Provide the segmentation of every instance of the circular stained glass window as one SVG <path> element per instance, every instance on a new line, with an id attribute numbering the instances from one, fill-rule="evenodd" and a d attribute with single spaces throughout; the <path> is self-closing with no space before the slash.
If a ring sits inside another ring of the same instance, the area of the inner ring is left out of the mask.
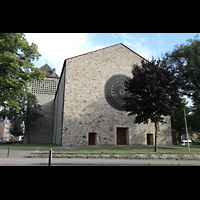
<path id="1" fill-rule="evenodd" d="M 113 76 L 108 79 L 105 85 L 104 91 L 105 93 L 105 97 L 108 103 L 114 108 L 118 110 L 123 111 L 124 109 L 123 110 L 124 99 L 127 95 L 127 93 L 124 89 L 124 81 L 128 79 L 129 79 L 129 77 L 125 75 L 118 74 Z"/>

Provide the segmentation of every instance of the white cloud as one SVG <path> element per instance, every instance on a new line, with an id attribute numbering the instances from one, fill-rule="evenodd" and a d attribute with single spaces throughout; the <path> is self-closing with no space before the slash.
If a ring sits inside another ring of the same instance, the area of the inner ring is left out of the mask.
<path id="1" fill-rule="evenodd" d="M 28 42 L 31 43 L 33 42 L 38 45 L 38 50 L 42 55 L 39 61 L 34 61 L 35 67 L 40 67 L 47 63 L 53 68 L 56 68 L 56 74 L 60 75 L 63 65 L 64 60 L 71 57 L 75 56 L 92 51 L 105 47 L 100 43 L 99 45 L 99 41 L 95 41 L 96 45 L 91 42 L 95 40 L 95 35 L 91 33 L 27 33 L 26 36 Z M 155 35 L 159 38 L 160 47 L 152 50 L 149 42 L 147 39 L 147 37 L 133 34 L 125 33 L 121 33 L 117 34 L 113 33 L 112 37 L 121 42 L 127 46 L 140 55 L 147 59 L 151 60 L 153 55 L 155 56 L 162 52 L 161 45 L 165 42 L 160 39 L 161 35 L 159 34 Z"/>
<path id="2" fill-rule="evenodd" d="M 153 54 L 151 50 L 148 46 L 147 43 L 147 39 L 144 37 L 135 37 L 134 35 L 125 33 L 121 33 L 120 35 L 121 35 L 123 39 L 123 43 L 127 46 L 131 48 L 131 49 L 143 57 L 150 60 L 152 59 Z"/>
<path id="3" fill-rule="evenodd" d="M 64 60 L 67 58 L 75 56 L 91 51 L 95 50 L 99 48 L 102 48 L 102 46 L 92 46 L 89 41 L 90 37 L 90 35 L 86 33 L 27 33 L 26 35 L 25 33 L 28 42 L 31 43 L 33 42 L 38 45 L 38 50 L 42 55 L 40 60 L 44 63 L 39 62 L 41 66 L 36 67 L 40 67 L 45 64 L 47 59 L 47 63 L 53 68 L 56 68 L 56 71 L 59 76 L 62 69 L 62 68 Z"/>
<path id="4" fill-rule="evenodd" d="M 143 57 L 149 60 L 152 60 L 152 55 L 156 60 L 158 56 L 161 57 L 161 55 L 160 55 L 165 49 L 163 46 L 165 42 L 165 40 L 163 39 L 161 39 L 162 34 L 158 33 L 159 34 L 156 34 L 158 46 L 157 44 L 157 47 L 155 43 L 153 46 L 150 40 L 149 42 L 147 37 L 138 36 L 136 36 L 133 34 L 126 33 L 122 33 L 120 34 L 123 40 L 124 44 L 131 48 L 134 51 Z"/>
<path id="5" fill-rule="evenodd" d="M 157 35 L 155 35 L 159 38 L 161 35 L 161 33 L 157 33 Z"/>

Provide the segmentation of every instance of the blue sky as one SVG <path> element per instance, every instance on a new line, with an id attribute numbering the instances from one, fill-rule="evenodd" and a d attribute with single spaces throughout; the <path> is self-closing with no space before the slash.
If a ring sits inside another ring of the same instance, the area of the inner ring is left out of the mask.
<path id="1" fill-rule="evenodd" d="M 38 61 L 34 61 L 35 67 L 40 67 L 47 63 L 53 68 L 56 68 L 56 72 L 59 76 L 62 69 L 63 63 L 65 59 L 95 50 L 116 44 L 122 43 L 143 57 L 150 60 L 151 60 L 153 55 L 156 60 L 159 57 L 166 52 L 174 50 L 175 43 L 179 45 L 185 43 L 187 39 L 195 38 L 193 37 L 199 33 L 27 33 L 26 37 L 29 43 L 33 42 L 38 45 L 38 49 L 42 56 Z"/>

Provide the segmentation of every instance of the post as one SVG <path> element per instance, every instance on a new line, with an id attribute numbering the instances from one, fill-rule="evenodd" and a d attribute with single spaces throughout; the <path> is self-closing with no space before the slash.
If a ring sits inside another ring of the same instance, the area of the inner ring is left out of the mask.
<path id="1" fill-rule="evenodd" d="M 49 161 L 48 166 L 51 166 L 52 153 L 52 148 L 50 146 L 49 151 Z"/>
<path id="2" fill-rule="evenodd" d="M 157 152 L 157 144 L 158 130 L 158 122 L 156 120 L 155 125 L 155 143 L 154 152 Z"/>
<path id="3" fill-rule="evenodd" d="M 10 147 L 8 147 L 8 150 L 7 157 L 9 157 Z"/>
<path id="4" fill-rule="evenodd" d="M 190 152 L 189 141 L 188 140 L 188 136 L 187 123 L 186 116 L 185 107 L 184 109 L 184 114 L 185 122 L 186 132 L 187 142 L 188 148 L 188 152 Z"/>

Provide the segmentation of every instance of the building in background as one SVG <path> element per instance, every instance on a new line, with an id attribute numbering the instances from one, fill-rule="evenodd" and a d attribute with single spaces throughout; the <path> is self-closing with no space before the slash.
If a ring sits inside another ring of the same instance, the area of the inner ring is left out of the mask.
<path id="1" fill-rule="evenodd" d="M 0 138 L 1 142 L 9 141 L 11 138 L 10 130 L 11 126 L 10 120 L 6 117 L 4 119 L 1 115 L 0 118 Z"/>

